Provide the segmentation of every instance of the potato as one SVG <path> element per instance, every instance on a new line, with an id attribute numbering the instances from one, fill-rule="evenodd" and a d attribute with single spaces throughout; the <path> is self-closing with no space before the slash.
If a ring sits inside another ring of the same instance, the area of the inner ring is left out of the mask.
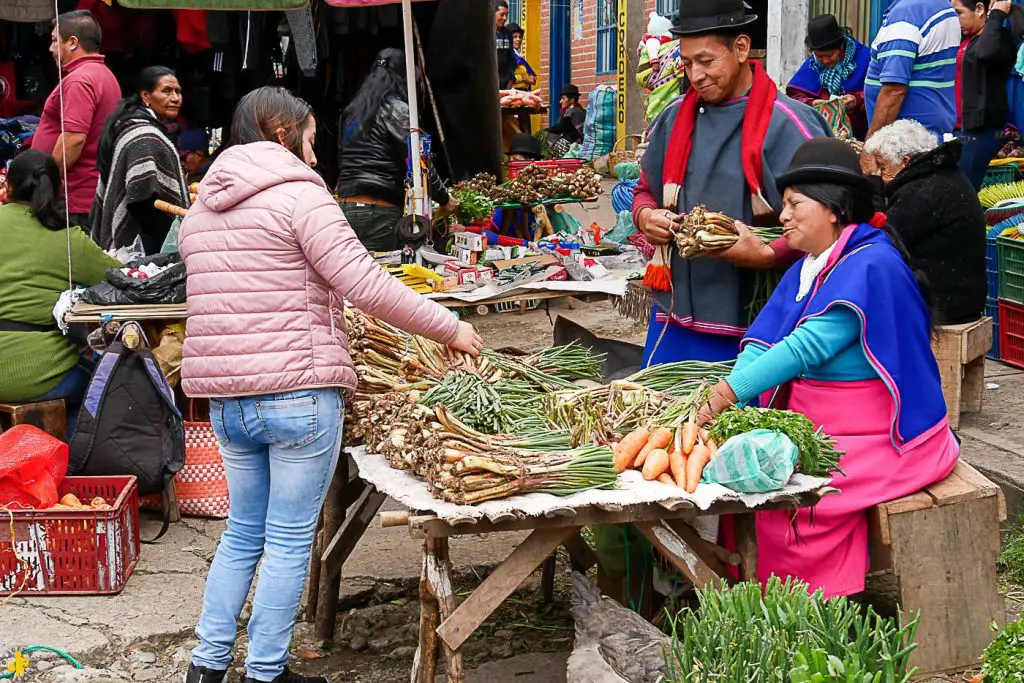
<path id="1" fill-rule="evenodd" d="M 80 508 L 84 506 L 80 499 L 74 494 L 69 493 L 64 496 L 60 499 L 60 504 L 64 505 L 70 508 Z"/>

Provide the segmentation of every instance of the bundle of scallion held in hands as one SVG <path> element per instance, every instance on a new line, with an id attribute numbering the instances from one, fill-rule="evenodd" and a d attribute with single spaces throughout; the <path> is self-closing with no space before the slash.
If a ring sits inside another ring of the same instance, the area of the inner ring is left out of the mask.
<path id="1" fill-rule="evenodd" d="M 839 462 L 844 453 L 835 448 L 836 442 L 804 415 L 793 411 L 749 407 L 741 409 L 730 409 L 717 416 L 710 430 L 710 436 L 719 444 L 723 444 L 733 436 L 761 429 L 781 432 L 791 439 L 799 451 L 798 472 L 811 476 L 828 477 L 835 472 L 841 473 Z"/>
<path id="2" fill-rule="evenodd" d="M 735 245 L 740 239 L 738 222 L 725 214 L 710 211 L 703 205 L 697 205 L 690 213 L 685 216 L 683 222 L 675 234 L 676 245 L 683 258 L 691 258 L 727 249 Z M 750 230 L 764 241 L 769 242 L 781 236 L 781 228 L 750 228 Z"/>

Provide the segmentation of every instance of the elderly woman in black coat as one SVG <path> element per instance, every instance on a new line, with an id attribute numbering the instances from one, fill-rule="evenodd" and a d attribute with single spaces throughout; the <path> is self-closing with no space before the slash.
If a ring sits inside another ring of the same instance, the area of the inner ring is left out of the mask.
<path id="1" fill-rule="evenodd" d="M 866 142 L 862 159 L 865 171 L 881 177 L 884 187 L 885 210 L 890 224 L 902 239 L 909 254 L 912 267 L 926 275 L 932 291 L 938 324 L 960 324 L 977 320 L 983 313 L 986 297 L 985 219 L 975 189 L 958 166 L 963 144 L 959 139 L 939 146 L 934 135 L 915 120 L 899 120 L 881 129 Z"/>

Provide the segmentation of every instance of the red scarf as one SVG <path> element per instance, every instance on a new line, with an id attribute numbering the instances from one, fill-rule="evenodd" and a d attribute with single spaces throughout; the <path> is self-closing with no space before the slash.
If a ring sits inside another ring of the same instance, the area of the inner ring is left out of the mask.
<path id="1" fill-rule="evenodd" d="M 745 178 L 752 194 L 763 199 L 763 149 L 779 90 L 758 62 L 751 62 L 752 85 L 742 125 L 741 140 L 741 163 Z M 670 137 L 664 168 L 662 206 L 677 213 L 681 210 L 678 206 L 679 191 L 683 184 L 692 147 L 692 135 L 695 128 L 698 111 L 702 102 L 695 88 L 691 86 L 683 100 Z M 664 292 L 671 291 L 671 248 L 666 246 L 657 249 L 645 272 L 643 284 L 651 290 Z"/>
<path id="2" fill-rule="evenodd" d="M 755 61 L 750 64 L 753 76 L 752 85 L 742 126 L 741 143 L 741 156 L 743 172 L 752 194 L 762 196 L 763 180 L 763 148 L 771 120 L 778 89 L 759 63 Z M 663 207 L 678 212 L 678 196 L 684 180 L 692 147 L 692 137 L 699 108 L 703 102 L 692 85 L 683 100 L 672 131 L 666 156 L 663 184 Z"/>

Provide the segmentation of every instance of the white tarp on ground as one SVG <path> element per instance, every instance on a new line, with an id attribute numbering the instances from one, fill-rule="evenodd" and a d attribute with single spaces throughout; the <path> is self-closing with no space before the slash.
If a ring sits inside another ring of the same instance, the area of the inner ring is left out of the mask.
<path id="1" fill-rule="evenodd" d="M 429 298 L 446 300 L 452 299 L 469 303 L 474 303 L 489 299 L 527 293 L 532 291 L 549 292 L 565 292 L 567 296 L 573 293 L 589 293 L 605 294 L 613 296 L 624 296 L 626 291 L 627 283 L 626 279 L 612 278 L 584 282 L 578 281 L 547 281 L 530 283 L 508 287 L 484 286 L 469 292 L 456 293 L 452 292 L 438 292 L 425 295 Z"/>
<path id="2" fill-rule="evenodd" d="M 414 511 L 430 512 L 447 521 L 491 518 L 512 513 L 519 513 L 529 516 L 542 516 L 562 510 L 600 504 L 624 506 L 681 499 L 688 500 L 701 509 L 707 510 L 713 502 L 724 500 L 738 500 L 752 508 L 766 503 L 780 496 L 812 491 L 829 484 L 829 479 L 819 478 L 795 474 L 782 490 L 766 494 L 740 494 L 719 485 L 701 484 L 694 494 L 687 494 L 676 487 L 644 480 L 638 471 L 628 470 L 619 477 L 620 488 L 612 490 L 593 490 L 562 497 L 541 493 L 531 493 L 469 506 L 452 504 L 433 497 L 426 482 L 410 472 L 392 469 L 384 457 L 367 451 L 365 446 L 346 449 L 357 465 L 360 477 L 390 497 Z"/>

